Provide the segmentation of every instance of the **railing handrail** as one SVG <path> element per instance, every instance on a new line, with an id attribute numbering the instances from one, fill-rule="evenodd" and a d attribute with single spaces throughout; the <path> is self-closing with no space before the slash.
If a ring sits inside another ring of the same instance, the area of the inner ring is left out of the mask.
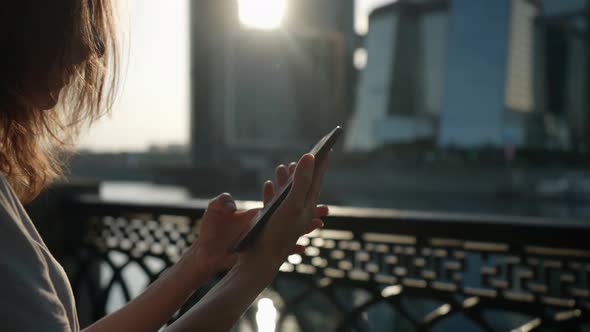
<path id="1" fill-rule="evenodd" d="M 417 330 L 425 330 L 458 312 L 487 330 L 493 330 L 484 313 L 492 308 L 522 314 L 532 319 L 523 326 L 564 327 L 590 321 L 590 291 L 587 284 L 590 276 L 590 226 L 584 223 L 548 219 L 423 212 L 332 206 L 324 229 L 302 237 L 307 246 L 304 254 L 295 255 L 281 266 L 282 272 L 271 288 L 286 302 L 280 317 L 291 315 L 302 300 L 314 302 L 312 294 L 320 295 L 342 314 L 329 330 L 343 330 L 361 321 L 363 313 L 374 305 L 388 305 L 397 316 L 406 317 Z M 106 300 L 116 284 L 123 288 L 126 301 L 131 299 L 128 283 L 122 271 L 131 266 L 141 269 L 151 282 L 165 268 L 177 261 L 182 253 L 198 236 L 198 220 L 207 207 L 208 200 L 155 202 L 147 200 L 104 199 L 97 195 L 74 196 L 63 205 L 68 232 L 66 251 L 77 263 L 78 268 L 72 278 L 74 286 L 96 279 L 93 264 L 100 262 L 109 268 L 111 281 L 105 286 L 93 285 L 96 290 L 91 296 L 94 321 L 106 313 Z M 431 305 L 425 302 L 414 310 L 414 318 L 409 316 L 410 307 L 403 298 L 420 298 L 441 303 L 440 307 L 429 313 L 420 311 Z M 347 291 L 362 289 L 368 300 L 362 304 L 354 303 L 352 294 L 344 299 L 333 294 L 339 288 Z M 238 201 L 238 208 L 260 207 L 261 203 L 254 201 Z M 156 270 L 146 264 L 148 258 L 160 261 L 162 266 Z M 305 329 L 308 319 L 302 313 L 299 321 Z M 510 320 L 511 326 L 520 322 Z"/>
<path id="2" fill-rule="evenodd" d="M 403 210 L 399 209 L 330 205 L 330 214 L 334 216 L 364 219 L 368 218 L 375 219 L 400 219 L 423 220 L 434 220 L 458 222 L 468 221 L 472 223 L 482 224 L 491 223 L 504 223 L 513 225 L 517 224 L 535 226 L 555 225 L 557 219 L 560 227 L 585 228 L 590 229 L 590 222 L 573 218 L 555 218 L 498 214 L 485 214 L 454 212 L 430 212 L 411 210 Z M 183 200 L 169 201 L 134 199 L 115 199 L 103 198 L 98 195 L 90 194 L 74 196 L 72 201 L 84 204 L 90 204 L 132 206 L 154 209 L 193 209 L 202 210 L 206 209 L 209 200 L 196 198 Z M 239 209 L 247 209 L 261 207 L 262 202 L 251 200 L 235 200 Z"/>
<path id="3" fill-rule="evenodd" d="M 590 249 L 590 222 L 586 223 L 580 220 L 554 220 L 547 218 L 494 215 L 485 215 L 437 212 L 423 212 L 378 208 L 365 208 L 334 206 L 330 206 L 330 213 L 329 222 L 338 221 L 338 228 L 347 229 L 353 231 L 368 228 L 378 231 L 417 235 L 434 234 L 452 237 L 462 233 L 468 234 L 472 239 L 481 241 L 502 239 L 507 242 L 518 243 L 525 238 L 528 243 Z M 144 213 L 152 212 L 159 215 L 179 213 L 190 216 L 199 217 L 206 209 L 209 200 L 203 199 L 195 199 L 171 202 L 140 200 L 105 199 L 95 195 L 82 195 L 71 198 L 72 207 L 88 209 L 96 208 L 103 210 L 107 208 L 129 212 L 140 211 Z M 237 201 L 238 208 L 243 209 L 256 208 L 262 206 L 260 201 Z"/>

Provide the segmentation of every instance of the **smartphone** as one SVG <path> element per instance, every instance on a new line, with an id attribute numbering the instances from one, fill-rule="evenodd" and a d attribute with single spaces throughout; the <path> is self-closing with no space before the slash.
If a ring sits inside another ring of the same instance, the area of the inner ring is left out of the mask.
<path id="1" fill-rule="evenodd" d="M 250 224 L 250 228 L 241 238 L 234 247 L 233 250 L 237 252 L 241 251 L 248 247 L 254 241 L 270 218 L 287 196 L 292 186 L 293 180 L 293 176 L 291 176 L 288 181 L 279 191 L 275 196 L 253 219 Z M 322 160 L 332 148 L 341 134 L 343 130 L 340 126 L 338 126 L 324 137 L 311 149 L 310 153 L 314 155 L 317 162 Z"/>

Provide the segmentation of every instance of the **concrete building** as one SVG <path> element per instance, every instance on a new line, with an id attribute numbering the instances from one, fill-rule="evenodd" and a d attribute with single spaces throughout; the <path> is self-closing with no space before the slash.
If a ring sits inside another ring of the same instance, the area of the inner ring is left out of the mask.
<path id="1" fill-rule="evenodd" d="M 280 28 L 272 30 L 251 29 L 240 24 L 238 17 L 238 1 L 191 1 L 192 114 L 191 137 L 193 155 L 196 162 L 209 163 L 234 158 L 243 161 L 261 159 L 294 151 L 304 151 L 328 130 L 343 122 L 351 113 L 353 91 L 352 80 L 353 70 L 352 55 L 356 38 L 353 29 L 353 0 L 292 0 L 287 3 L 288 11 Z"/>
<path id="2" fill-rule="evenodd" d="M 436 132 L 437 117 L 440 112 L 447 34 L 447 2 L 441 1 L 426 3 L 399 1 L 373 11 L 370 16 L 368 34 L 365 38 L 365 44 L 368 54 L 368 63 L 360 76 L 353 118 L 348 126 L 345 148 L 352 150 L 371 150 L 387 142 L 411 142 L 432 138 Z"/>
<path id="3" fill-rule="evenodd" d="M 588 81 L 589 54 L 587 2 L 583 0 L 540 0 L 439 0 L 421 1 L 401 0 L 372 12 L 367 40 L 368 62 L 359 82 L 357 101 L 345 147 L 351 151 L 369 151 L 383 145 L 427 141 L 436 146 L 467 148 L 488 146 L 500 148 L 507 146 L 585 151 L 589 143 L 587 131 L 589 122 Z"/>

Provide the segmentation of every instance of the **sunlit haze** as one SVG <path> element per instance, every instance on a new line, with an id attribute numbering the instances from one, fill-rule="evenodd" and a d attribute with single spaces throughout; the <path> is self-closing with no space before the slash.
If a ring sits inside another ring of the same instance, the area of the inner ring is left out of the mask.
<path id="1" fill-rule="evenodd" d="M 125 39 L 128 48 L 123 57 L 127 69 L 122 73 L 123 82 L 121 95 L 111 116 L 100 121 L 81 138 L 80 148 L 103 151 L 130 151 L 144 150 L 151 145 L 188 144 L 189 130 L 189 4 L 188 0 L 163 1 L 155 0 L 125 0 L 116 2 L 121 7 L 123 14 L 122 30 L 126 30 L 128 35 Z M 239 0 L 239 17 L 242 24 L 249 27 L 268 29 L 279 26 L 283 17 L 289 13 L 285 0 Z M 355 28 L 357 33 L 364 34 L 368 28 L 368 13 L 374 8 L 395 0 L 355 0 Z"/>
<path id="2" fill-rule="evenodd" d="M 238 0 L 239 14 L 240 22 L 247 27 L 262 29 L 274 29 L 279 27 L 287 10 L 286 0 Z"/>
<path id="3" fill-rule="evenodd" d="M 189 49 L 188 31 L 189 5 L 187 0 L 164 1 L 154 0 L 127 0 L 116 2 L 122 12 L 120 25 L 125 34 L 123 42 L 127 47 L 123 52 L 122 61 L 125 68 L 122 73 L 121 95 L 111 116 L 100 121 L 85 135 L 81 137 L 80 148 L 114 151 L 145 150 L 149 145 L 187 144 L 189 133 Z"/>

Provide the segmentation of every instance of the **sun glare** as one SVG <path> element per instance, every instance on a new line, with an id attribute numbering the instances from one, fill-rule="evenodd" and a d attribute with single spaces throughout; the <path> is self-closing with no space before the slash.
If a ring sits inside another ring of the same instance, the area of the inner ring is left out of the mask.
<path id="1" fill-rule="evenodd" d="M 275 29 L 280 26 L 287 9 L 286 0 L 238 0 L 239 16 L 240 21 L 245 27 L 260 29 Z"/>
<path id="2" fill-rule="evenodd" d="M 275 332 L 276 328 L 277 315 L 277 311 L 274 305 L 272 300 L 268 298 L 263 298 L 258 301 L 257 306 L 256 320 L 258 329 L 259 332 Z"/>

